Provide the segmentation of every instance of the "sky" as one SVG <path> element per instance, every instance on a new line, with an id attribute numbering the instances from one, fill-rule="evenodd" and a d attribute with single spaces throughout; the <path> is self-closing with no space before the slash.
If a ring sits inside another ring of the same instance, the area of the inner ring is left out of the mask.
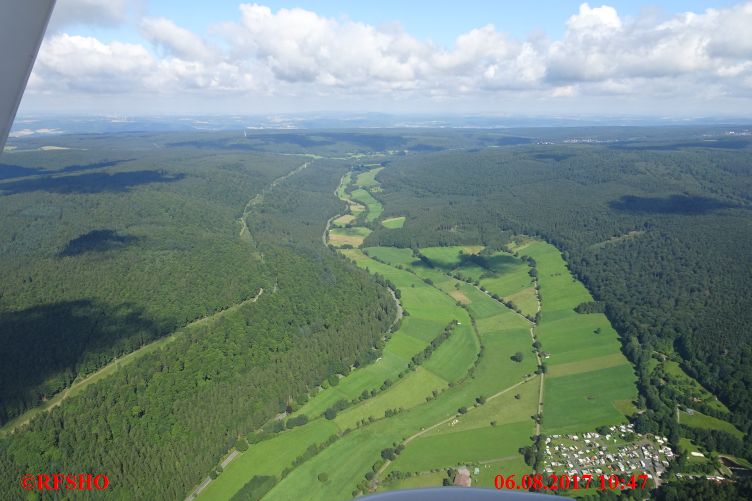
<path id="1" fill-rule="evenodd" d="M 446 114 L 599 116 L 634 115 L 667 117 L 750 116 L 752 105 L 752 2 L 714 1 L 611 1 L 605 4 L 565 1 L 438 0 L 322 1 L 303 0 L 242 3 L 236 1 L 120 0 L 58 0 L 19 113 L 92 113 L 106 115 L 192 114 L 259 114 L 327 111 Z"/>

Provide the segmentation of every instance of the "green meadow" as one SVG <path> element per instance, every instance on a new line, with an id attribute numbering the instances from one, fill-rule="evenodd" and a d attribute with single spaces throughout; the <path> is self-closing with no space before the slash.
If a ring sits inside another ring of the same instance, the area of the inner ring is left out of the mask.
<path id="1" fill-rule="evenodd" d="M 450 247 L 438 247 L 421 249 L 421 253 L 429 259 L 433 265 L 446 272 L 450 272 L 474 280 L 479 281 L 480 285 L 490 293 L 498 295 L 506 301 L 510 301 L 526 315 L 534 316 L 538 309 L 537 298 L 532 278 L 529 274 L 530 268 L 524 261 L 506 252 L 498 252 L 480 259 L 473 259 L 472 255 L 477 254 L 484 248 L 480 246 L 452 246 Z"/>
<path id="2" fill-rule="evenodd" d="M 340 200 L 346 200 L 349 198 L 346 191 L 351 182 L 352 177 L 352 173 L 348 171 L 343 177 L 335 193 Z"/>
<path id="3" fill-rule="evenodd" d="M 390 247 L 369 247 L 363 250 L 371 256 L 393 266 L 404 265 L 402 266 L 407 266 L 417 261 L 410 249 L 406 249 Z"/>
<path id="4" fill-rule="evenodd" d="M 445 247 L 429 247 L 420 249 L 421 253 L 431 260 L 434 265 L 448 271 L 454 270 L 467 262 L 463 259 L 463 255 L 471 255 L 478 254 L 483 248 L 483 246 L 447 246 Z"/>
<path id="5" fill-rule="evenodd" d="M 372 364 L 355 370 L 346 377 L 341 379 L 338 385 L 319 392 L 297 412 L 310 416 L 319 415 L 335 402 L 340 399 L 350 400 L 356 398 L 365 390 L 369 391 L 380 386 L 387 379 L 397 380 L 397 375 L 406 368 L 410 358 L 424 349 L 451 321 L 456 320 L 469 324 L 469 318 L 464 310 L 457 307 L 449 298 L 414 275 L 376 261 L 353 249 L 342 251 L 345 256 L 356 261 L 359 266 L 388 279 L 401 291 L 401 303 L 410 316 L 403 318 L 400 329 L 391 336 L 384 349 L 382 356 Z M 467 369 L 475 357 L 475 352 L 467 347 L 460 347 L 461 356 L 449 364 L 440 372 L 449 373 L 450 376 Z M 455 357 L 453 353 L 443 355 L 445 344 L 451 348 L 455 347 L 454 340 L 467 341 L 469 347 L 475 347 L 475 342 L 459 327 L 433 354 L 429 362 L 438 356 L 443 360 Z"/>
<path id="6" fill-rule="evenodd" d="M 545 397 L 543 427 L 546 433 L 591 430 L 600 425 L 621 423 L 626 421 L 625 413 L 631 410 L 630 402 L 637 397 L 636 376 L 631 365 L 623 355 L 617 334 L 604 314 L 578 314 L 573 309 L 581 303 L 593 300 L 586 288 L 571 275 L 558 249 L 544 242 L 529 241 L 517 251 L 532 257 L 536 262 L 542 305 L 541 318 L 536 330 L 543 350 L 550 355 L 545 361 L 549 370 L 545 379 Z"/>
<path id="7" fill-rule="evenodd" d="M 289 466 L 298 455 L 302 454 L 309 445 L 322 443 L 338 431 L 334 423 L 321 419 L 309 422 L 305 427 L 296 428 L 279 434 L 272 439 L 251 445 L 247 451 L 238 455 L 224 470 L 218 479 L 210 483 L 201 493 L 198 498 L 207 500 L 228 499 L 245 485 L 255 475 L 267 475 L 279 477 L 284 469 Z"/>
<path id="8" fill-rule="evenodd" d="M 485 462 L 476 466 L 480 471 L 478 475 L 474 475 L 472 479 L 472 486 L 483 488 L 495 488 L 495 480 L 497 475 L 502 475 L 505 479 L 514 473 L 516 480 L 519 484 L 523 475 L 532 474 L 531 467 L 526 464 L 520 454 L 508 458 L 490 462 Z"/>
<path id="9" fill-rule="evenodd" d="M 694 411 L 690 414 L 684 411 L 679 411 L 679 422 L 684 425 L 691 427 L 705 429 L 712 429 L 724 431 L 733 435 L 743 440 L 744 434 L 732 424 L 726 421 Z"/>
<path id="10" fill-rule="evenodd" d="M 351 197 L 352 199 L 364 205 L 367 210 L 366 221 L 371 222 L 377 220 L 383 212 L 383 205 L 377 200 L 366 190 L 362 188 L 352 190 Z"/>
<path id="11" fill-rule="evenodd" d="M 383 226 L 389 229 L 393 229 L 402 228 L 404 225 L 406 218 L 405 216 L 399 216 L 397 217 L 393 217 L 385 219 L 381 222 Z"/>
<path id="12" fill-rule="evenodd" d="M 360 187 L 366 188 L 370 188 L 379 186 L 379 182 L 375 178 L 378 173 L 384 168 L 382 167 L 378 167 L 368 171 L 358 174 L 356 181 L 356 185 Z"/>
<path id="13" fill-rule="evenodd" d="M 599 426 L 626 423 L 627 419 L 617 407 L 621 401 L 629 401 L 635 398 L 634 380 L 635 376 L 631 365 L 624 364 L 614 367 L 556 377 L 545 377 L 545 397 L 543 426 L 546 434 L 593 430 Z"/>
<path id="14" fill-rule="evenodd" d="M 419 366 L 415 371 L 411 372 L 396 383 L 388 390 L 364 401 L 360 404 L 345 410 L 338 414 L 334 421 L 340 429 L 354 428 L 360 420 L 372 418 L 383 418 L 385 413 L 389 409 L 408 409 L 424 403 L 426 398 L 431 395 L 433 391 L 439 391 L 445 389 L 448 385 L 447 381 L 429 370 Z"/>
<path id="15" fill-rule="evenodd" d="M 356 219 L 354 215 L 350 214 L 348 214 L 339 217 L 333 220 L 332 224 L 337 227 L 343 227 L 347 225 Z"/>
<path id="16" fill-rule="evenodd" d="M 474 429 L 491 427 L 491 421 L 499 425 L 520 422 L 533 423 L 532 416 L 536 413 L 539 384 L 539 380 L 536 378 L 521 385 L 514 390 L 487 401 L 485 404 L 472 409 L 467 413 L 458 417 L 456 423 L 449 422 L 433 429 L 424 435 L 425 437 L 450 433 L 454 433 Z"/>
<path id="17" fill-rule="evenodd" d="M 519 455 L 518 449 L 530 444 L 530 438 L 534 433 L 534 424 L 532 419 L 520 422 L 486 427 L 420 437 L 409 444 L 393 464 L 393 470 L 418 472 L 481 461 L 486 461 Z"/>

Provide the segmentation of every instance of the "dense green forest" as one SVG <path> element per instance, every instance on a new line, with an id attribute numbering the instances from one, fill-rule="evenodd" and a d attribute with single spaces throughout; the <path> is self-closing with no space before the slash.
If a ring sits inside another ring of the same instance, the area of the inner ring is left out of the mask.
<path id="1" fill-rule="evenodd" d="M 0 441 L 1 498 L 14 499 L 19 476 L 28 471 L 103 471 L 110 477 L 111 486 L 103 495 L 120 499 L 182 499 L 239 438 L 255 430 L 333 373 L 347 373 L 352 365 L 369 357 L 395 317 L 395 305 L 387 290 L 321 244 L 325 220 L 342 208 L 333 191 L 347 165 L 319 160 L 271 189 L 246 217 L 253 243 L 241 242 L 239 218 L 248 200 L 269 184 L 302 164 L 302 158 L 171 150 L 147 161 L 178 181 L 86 190 L 87 178 L 66 180 L 63 195 L 48 187 L 57 174 L 10 181 L 4 185 L 3 225 L 20 225 L 18 213 L 44 206 L 78 208 L 69 222 L 58 209 L 52 221 L 30 218 L 39 228 L 17 227 L 18 239 L 38 239 L 37 254 L 5 260 L 3 266 L 15 266 L 43 284 L 45 272 L 57 268 L 54 285 L 24 286 L 24 281 L 4 283 L 3 335 L 37 345 L 56 342 L 61 328 L 70 336 L 68 351 L 44 346 L 33 363 L 27 358 L 14 365 L 13 352 L 4 351 L 2 388 L 9 393 L 26 380 L 23 371 L 45 371 L 45 381 L 60 371 L 71 376 L 197 318 L 250 298 L 263 288 L 259 299 L 178 331 L 174 341 L 124 367 Z M 22 182 L 35 187 L 22 192 L 17 186 Z M 36 246 L 28 242 L 15 244 L 29 249 Z M 46 352 L 61 359 L 45 360 Z M 118 175 L 107 169 L 102 176 Z M 88 366 L 80 361 L 97 359 Z"/>
<path id="2" fill-rule="evenodd" d="M 386 230 L 375 225 L 365 245 L 423 246 L 481 242 L 495 247 L 514 233 L 538 235 L 560 247 L 574 272 L 606 307 L 606 312 L 623 337 L 625 353 L 638 368 L 645 412 L 637 419 L 641 431 L 661 431 L 677 440 L 681 431 L 673 416 L 675 404 L 682 401 L 649 372 L 649 359 L 671 353 L 680 355 L 685 369 L 729 406 L 732 415 L 723 415 L 748 435 L 744 443 L 729 435 L 713 442 L 727 452 L 751 456 L 749 434 L 752 423 L 752 370 L 749 361 L 752 350 L 752 217 L 752 178 L 749 168 L 752 152 L 745 144 L 727 148 L 704 148 L 649 144 L 522 146 L 512 148 L 430 154 L 393 160 L 378 178 L 385 190 L 377 194 L 391 215 L 407 215 L 403 229 Z"/>
<path id="3" fill-rule="evenodd" d="M 145 153 L 140 151 L 88 152 L 68 150 L 6 155 L 3 160 L 14 162 L 16 177 L 0 183 L 0 232 L 8 237 L 0 241 L 0 334 L 4 348 L 0 355 L 0 424 L 69 385 L 77 377 L 91 372 L 114 359 L 195 320 L 255 295 L 264 280 L 264 272 L 238 238 L 238 218 L 246 201 L 277 177 L 285 174 L 301 163 L 300 159 L 266 155 Z M 0 170 L 10 175 L 6 164 Z"/>

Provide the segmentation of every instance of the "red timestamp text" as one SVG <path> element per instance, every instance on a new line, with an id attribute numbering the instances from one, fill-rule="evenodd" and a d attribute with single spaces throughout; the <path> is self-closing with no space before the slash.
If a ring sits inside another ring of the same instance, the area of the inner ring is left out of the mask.
<path id="1" fill-rule="evenodd" d="M 507 476 L 497 475 L 494 480 L 495 489 L 539 491 L 574 490 L 584 489 L 611 490 L 644 489 L 649 487 L 648 482 L 649 474 L 635 474 L 628 476 L 622 476 L 614 474 L 608 475 L 592 475 L 588 474 L 578 475 L 559 475 L 553 474 L 546 476 L 539 474 L 522 475 L 518 477 L 514 473 Z"/>

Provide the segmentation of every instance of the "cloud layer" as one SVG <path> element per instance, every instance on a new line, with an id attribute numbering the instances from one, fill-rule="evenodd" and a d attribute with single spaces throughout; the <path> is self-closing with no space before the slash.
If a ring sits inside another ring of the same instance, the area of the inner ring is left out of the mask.
<path id="1" fill-rule="evenodd" d="M 635 99 L 687 99 L 709 103 L 716 99 L 749 100 L 752 91 L 752 2 L 665 18 L 650 15 L 624 20 L 613 7 L 583 5 L 567 20 L 564 35 L 556 41 L 539 34 L 523 41 L 506 35 L 489 24 L 460 35 L 451 47 L 442 47 L 408 34 L 398 24 L 380 28 L 352 20 L 327 18 L 304 9 L 282 9 L 276 11 L 259 4 L 240 4 L 238 18 L 216 25 L 206 34 L 196 34 L 164 18 L 141 18 L 138 23 L 143 43 L 104 43 L 91 37 L 69 35 L 58 28 L 74 22 L 118 23 L 126 17 L 125 2 L 113 1 L 103 8 L 99 2 L 76 0 L 57 17 L 56 26 L 43 44 L 30 85 L 32 92 L 58 94 L 72 93 L 108 95 L 197 95 L 209 98 L 218 93 L 245 96 L 273 96 L 292 99 L 302 95 L 314 95 L 334 104 L 342 97 L 376 103 L 421 99 L 442 102 L 470 99 L 502 102 L 518 99 L 534 100 Z"/>

